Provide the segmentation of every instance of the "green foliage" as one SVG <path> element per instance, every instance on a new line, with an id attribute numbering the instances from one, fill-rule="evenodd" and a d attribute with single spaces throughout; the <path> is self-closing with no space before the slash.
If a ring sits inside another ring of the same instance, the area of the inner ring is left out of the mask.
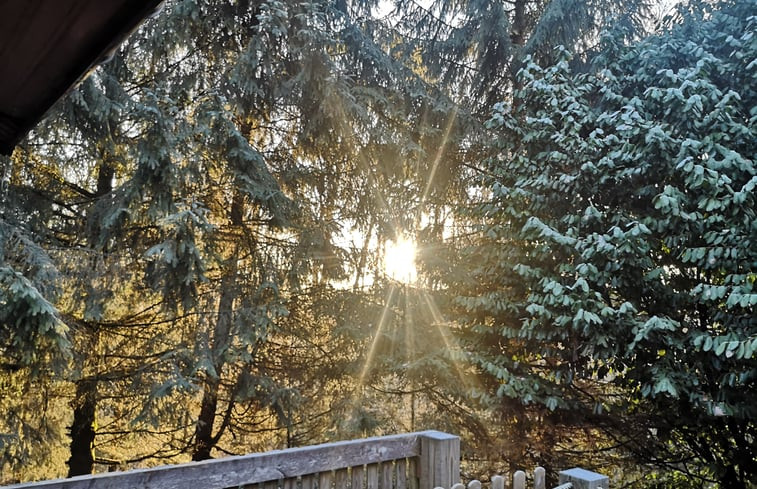
<path id="1" fill-rule="evenodd" d="M 562 45 L 582 55 L 589 55 L 594 49 L 599 32 L 611 25 L 623 24 L 632 33 L 644 32 L 642 25 L 649 8 L 648 2 L 607 0 L 596 2 L 566 0 L 543 2 L 520 0 L 509 2 L 494 1 L 440 0 L 423 5 L 413 2 L 396 2 L 395 13 L 400 31 L 407 34 L 406 42 L 397 46 L 395 50 L 407 57 L 418 55 L 422 58 L 422 68 L 438 87 L 450 89 L 456 100 L 463 100 L 461 109 L 483 115 L 496 102 L 511 95 L 512 88 L 518 83 L 515 75 L 528 55 L 545 62 L 553 60 L 553 46 Z"/>
<path id="2" fill-rule="evenodd" d="M 473 325 L 475 357 L 484 372 L 493 377 L 501 396 L 590 416 L 609 412 L 621 424 L 607 423 L 608 431 L 617 429 L 642 459 L 668 464 L 692 477 L 715 478 L 725 487 L 741 487 L 757 473 L 753 457 L 757 399 L 752 395 L 757 377 L 755 305 L 754 186 L 755 181 L 757 77 L 754 1 L 692 6 L 680 26 L 627 47 L 610 35 L 590 74 L 573 74 L 567 50 L 558 52 L 558 62 L 543 69 L 529 59 L 520 74 L 523 85 L 511 104 L 498 104 L 488 125 L 498 134 L 498 157 L 487 164 L 487 199 L 476 208 L 486 238 L 470 252 L 476 258 L 473 272 L 480 285 L 457 301 Z M 698 459 L 695 467 L 673 461 L 691 456 Z M 658 439 L 648 437 L 653 428 Z"/>
<path id="3" fill-rule="evenodd" d="M 10 184 L 2 201 L 3 216 L 19 236 L 31 236 L 19 250 L 34 251 L 22 260 L 3 255 L 10 326 L 2 336 L 22 338 L 32 363 L 63 345 L 62 321 L 68 326 L 74 359 L 56 391 L 55 434 L 69 415 L 59 400 L 73 398 L 74 414 L 86 399 L 96 416 L 75 415 L 71 426 L 96 428 L 95 469 L 241 452 L 367 433 L 427 427 L 458 427 L 485 441 L 488 427 L 504 420 L 523 432 L 522 410 L 489 412 L 485 394 L 474 408 L 463 403 L 469 385 L 486 392 L 459 363 L 459 349 L 435 306 L 444 274 L 453 273 L 457 250 L 440 251 L 453 207 L 481 190 L 469 177 L 487 148 L 480 115 L 515 86 L 514 73 L 529 53 L 539 60 L 553 59 L 551 47 L 559 41 L 588 56 L 599 29 L 622 7 L 637 14 L 637 4 L 562 2 L 433 2 L 427 10 L 413 2 L 397 2 L 389 16 L 377 18 L 379 1 L 173 1 L 141 27 L 108 61 L 60 103 L 3 170 Z M 375 248 L 399 233 L 421 228 L 430 294 L 389 295 L 392 284 L 384 280 Z M 501 285 L 523 281 L 500 268 L 517 253 L 495 247 L 471 260 L 478 272 Z M 522 309 L 497 292 L 460 299 L 471 310 L 491 304 L 499 313 L 517 318 Z M 592 326 L 606 318 L 588 302 L 565 313 L 566 323 Z M 530 222 L 530 231 L 569 244 L 543 219 Z M 528 394 L 532 385 L 514 368 L 507 389 Z M 662 316 L 638 337 L 641 344 L 668 324 Z M 29 408 L 15 392 L 5 405 L 28 414 Z M 593 284 L 586 278 L 572 285 L 577 294 L 588 294 Z M 563 403 L 556 391 L 544 398 L 551 409 Z M 544 283 L 555 297 L 570 283 Z M 499 224 L 485 230 L 494 239 L 508 224 Z M 630 302 L 616 315 L 633 318 Z M 709 349 L 717 351 L 724 342 L 713 336 Z M 545 338 L 534 322 L 532 339 Z M 481 219 L 469 214 L 463 226 Z M 517 339 L 517 330 L 502 331 Z"/>
<path id="4" fill-rule="evenodd" d="M 67 327 L 58 319 L 55 309 L 23 275 L 7 267 L 0 267 L 0 303 L 2 307 L 0 314 L 0 322 L 3 332 L 2 343 L 4 347 L 3 356 L 7 361 L 16 362 L 21 366 L 36 366 L 42 362 L 40 356 L 47 352 L 57 356 L 65 352 L 68 345 L 66 338 Z"/>
<path id="5" fill-rule="evenodd" d="M 56 298 L 58 291 L 55 281 L 58 277 L 53 263 L 47 253 L 25 233 L 21 227 L 3 219 L 0 223 L 0 342 L 3 346 L 0 352 L 3 369 L 31 368 L 33 373 L 39 374 L 51 369 L 59 371 L 65 366 L 69 351 L 68 327 L 60 320 L 58 310 L 50 301 Z"/>

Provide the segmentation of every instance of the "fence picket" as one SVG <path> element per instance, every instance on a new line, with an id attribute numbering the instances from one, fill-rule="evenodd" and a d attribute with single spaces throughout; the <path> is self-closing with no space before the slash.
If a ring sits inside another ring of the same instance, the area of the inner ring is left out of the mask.
<path id="1" fill-rule="evenodd" d="M 526 489 L 526 475 L 524 471 L 516 471 L 513 477 L 513 489 Z"/>
<path id="2" fill-rule="evenodd" d="M 405 459 L 401 459 L 396 461 L 395 465 L 396 489 L 409 489 L 407 482 L 407 463 Z"/>
<path id="3" fill-rule="evenodd" d="M 318 489 L 331 489 L 331 484 L 332 478 L 331 471 L 327 471 L 319 473 L 319 480 Z"/>
<path id="4" fill-rule="evenodd" d="M 504 476 L 496 475 L 491 478 L 491 489 L 505 489 L 505 480 Z"/>
<path id="5" fill-rule="evenodd" d="M 408 489 L 419 489 L 418 463 L 416 458 L 409 458 L 408 461 L 407 473 L 409 478 Z"/>
<path id="6" fill-rule="evenodd" d="M 534 489 L 546 489 L 546 470 L 542 467 L 536 467 L 534 471 Z"/>
<path id="7" fill-rule="evenodd" d="M 352 489 L 364 489 L 365 481 L 365 471 L 363 466 L 357 466 L 352 468 L 351 477 L 352 480 L 351 485 Z"/>
<path id="8" fill-rule="evenodd" d="M 335 472 L 335 489 L 349 489 L 348 483 L 349 479 L 348 475 L 348 471 L 345 467 L 345 469 L 340 469 Z"/>
<path id="9" fill-rule="evenodd" d="M 366 489 L 379 489 L 379 469 L 378 464 L 371 464 L 366 467 L 367 476 Z"/>
<path id="10" fill-rule="evenodd" d="M 381 470 L 380 485 L 381 489 L 393 489 L 393 466 L 391 462 L 383 462 L 381 465 Z"/>
<path id="11" fill-rule="evenodd" d="M 480 481 L 478 480 L 474 480 L 470 481 L 467 487 L 469 489 L 482 489 L 482 485 Z"/>

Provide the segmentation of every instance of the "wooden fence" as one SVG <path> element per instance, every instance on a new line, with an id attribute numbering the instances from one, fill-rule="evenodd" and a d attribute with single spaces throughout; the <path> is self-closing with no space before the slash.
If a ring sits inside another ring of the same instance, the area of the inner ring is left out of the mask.
<path id="1" fill-rule="evenodd" d="M 552 489 L 609 489 L 609 478 L 600 474 L 579 468 L 575 468 L 559 472 L 559 481 L 560 485 Z M 532 479 L 533 489 L 546 489 L 546 471 L 543 467 L 538 467 L 534 470 Z M 527 484 L 527 477 L 525 471 L 518 471 L 513 474 L 512 489 L 528 489 Z M 482 489 L 482 483 L 478 480 L 473 480 L 468 483 L 467 487 L 461 483 L 454 484 L 450 489 Z M 505 489 L 505 478 L 499 475 L 491 477 L 490 489 Z"/>
<path id="2" fill-rule="evenodd" d="M 408 434 L 347 441 L 197 462 L 134 470 L 7 486 L 3 489 L 39 488 L 74 489 L 221 489 L 234 488 L 257 489 L 432 489 L 436 487 L 450 487 L 459 480 L 460 441 L 459 437 L 436 431 L 427 431 Z"/>

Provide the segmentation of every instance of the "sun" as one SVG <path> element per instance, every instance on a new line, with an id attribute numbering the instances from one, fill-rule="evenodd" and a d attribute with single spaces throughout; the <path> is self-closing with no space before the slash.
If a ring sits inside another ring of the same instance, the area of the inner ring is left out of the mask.
<path id="1" fill-rule="evenodd" d="M 386 244 L 384 256 L 384 270 L 386 275 L 392 279 L 401 283 L 410 284 L 415 282 L 417 278 L 417 271 L 415 261 L 417 249 L 416 242 L 403 236 L 394 241 L 389 240 Z"/>

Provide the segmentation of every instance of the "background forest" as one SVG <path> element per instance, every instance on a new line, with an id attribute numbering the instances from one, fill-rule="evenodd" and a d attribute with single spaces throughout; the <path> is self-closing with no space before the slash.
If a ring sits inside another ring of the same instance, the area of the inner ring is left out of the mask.
<path id="1" fill-rule="evenodd" d="M 171 463 L 359 437 L 434 428 L 461 435 L 466 477 L 543 465 L 551 471 L 579 465 L 612 475 L 618 487 L 693 488 L 753 488 L 757 479 L 757 314 L 757 205 L 757 2 L 753 0 L 697 1 L 671 6 L 637 0 L 297 0 L 168 0 L 114 55 L 58 104 L 9 158 L 0 158 L 0 484 Z M 405 282 L 388 273 L 390 245 L 404 240 L 416 243 L 417 277 Z"/>

